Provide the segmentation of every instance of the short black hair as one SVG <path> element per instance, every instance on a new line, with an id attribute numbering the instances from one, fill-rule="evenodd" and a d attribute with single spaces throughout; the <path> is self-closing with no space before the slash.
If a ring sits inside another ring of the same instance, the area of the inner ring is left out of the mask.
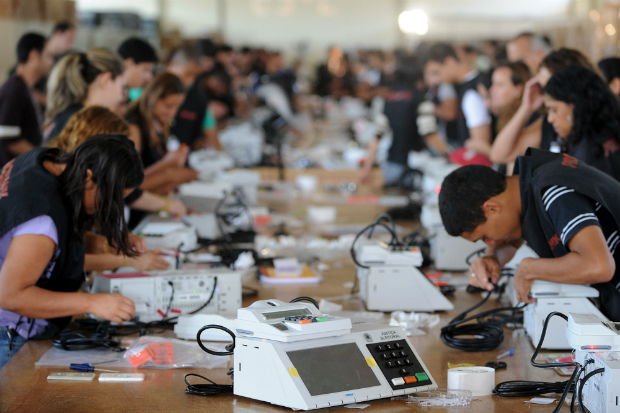
<path id="1" fill-rule="evenodd" d="M 485 215 L 482 206 L 489 199 L 500 194 L 506 190 L 507 185 L 505 176 L 489 167 L 480 165 L 466 165 L 452 172 L 443 181 L 439 195 L 439 210 L 446 231 L 453 236 L 459 236 L 466 232 L 471 232 L 486 221 Z"/>
<path id="2" fill-rule="evenodd" d="M 458 57 L 454 49 L 450 44 L 446 43 L 436 43 L 426 50 L 424 58 L 424 64 L 429 62 L 433 62 L 444 63 L 446 58 L 451 57 L 458 61 Z"/>
<path id="3" fill-rule="evenodd" d="M 36 33 L 31 32 L 25 34 L 19 39 L 16 50 L 18 62 L 18 64 L 22 64 L 27 62 L 31 51 L 36 49 L 40 54 L 45 47 L 46 39 L 43 35 Z"/>
<path id="4" fill-rule="evenodd" d="M 137 37 L 130 37 L 121 43 L 118 49 L 118 53 L 122 58 L 123 60 L 131 58 L 136 64 L 145 63 L 158 63 L 158 57 L 156 52 L 152 45 L 146 41 Z"/>
<path id="5" fill-rule="evenodd" d="M 600 60 L 598 63 L 598 67 L 605 77 L 609 84 L 614 78 L 620 78 L 620 57 L 610 57 Z"/>
<path id="6" fill-rule="evenodd" d="M 64 33 L 68 31 L 76 29 L 75 28 L 75 27 L 71 22 L 67 21 L 62 21 L 55 24 L 52 30 L 52 35 L 56 33 Z"/>

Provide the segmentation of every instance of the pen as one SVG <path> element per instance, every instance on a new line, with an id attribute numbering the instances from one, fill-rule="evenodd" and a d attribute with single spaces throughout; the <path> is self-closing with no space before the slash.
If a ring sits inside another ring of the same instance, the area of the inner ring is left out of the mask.
<path id="1" fill-rule="evenodd" d="M 514 349 L 511 349 L 497 356 L 496 359 L 500 359 L 507 356 L 511 356 L 513 355 L 515 351 Z"/>

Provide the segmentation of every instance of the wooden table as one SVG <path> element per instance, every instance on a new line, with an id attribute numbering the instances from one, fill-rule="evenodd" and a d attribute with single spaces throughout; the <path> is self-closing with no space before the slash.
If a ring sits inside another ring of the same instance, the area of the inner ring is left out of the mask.
<path id="1" fill-rule="evenodd" d="M 48 382 L 46 378 L 50 372 L 67 370 L 59 367 L 39 367 L 33 365 L 50 346 L 50 341 L 29 341 L 0 372 L 0 412 L 148 412 L 285 412 L 289 409 L 229 394 L 210 397 L 193 396 L 185 394 L 184 375 L 190 371 L 204 375 L 219 383 L 231 383 L 225 374 L 226 369 L 190 369 L 162 370 L 140 369 L 146 376 L 145 381 L 140 383 L 61 382 Z M 447 364 L 465 362 L 481 365 L 495 359 L 496 355 L 512 348 L 516 350 L 514 356 L 505 358 L 509 368 L 497 371 L 496 382 L 519 379 L 530 380 L 560 381 L 565 379 L 549 369 L 533 368 L 528 361 L 534 349 L 526 336 L 512 339 L 511 330 L 506 330 L 506 340 L 497 350 L 485 353 L 469 353 L 449 348 L 442 343 L 439 337 L 440 326 L 445 324 L 455 315 L 477 302 L 481 297 L 457 290 L 456 298 L 452 298 L 456 310 L 441 315 L 441 325 L 429 331 L 427 335 L 411 337 L 411 341 L 440 387 L 445 387 L 447 383 Z M 252 280 L 248 285 L 259 288 L 259 296 L 243 302 L 245 306 L 257 299 L 275 298 L 289 300 L 298 296 L 326 297 L 344 295 L 350 290 L 342 284 L 353 279 L 353 267 L 345 262 L 342 267 L 326 271 L 322 284 L 307 286 L 259 286 Z M 526 398 L 502 398 L 494 396 L 486 396 L 472 402 L 472 407 L 432 408 L 434 412 L 470 410 L 477 412 L 518 412 L 523 411 L 550 412 L 554 407 L 525 404 Z M 409 405 L 402 401 L 392 401 L 386 399 L 369 402 L 368 412 L 391 412 L 420 411 L 426 408 Z M 334 407 L 323 411 L 351 411 L 340 407 Z M 356 309 L 355 302 L 350 302 L 345 308 Z M 490 302 L 483 309 L 497 304 Z"/>
<path id="2" fill-rule="evenodd" d="M 218 413 L 291 412 L 289 409 L 229 394 L 210 397 L 186 395 L 183 377 L 189 372 L 202 374 L 219 383 L 227 384 L 231 381 L 226 375 L 226 369 L 186 369 L 166 370 L 140 369 L 146 376 L 144 382 L 134 383 L 64 382 L 47 382 L 49 372 L 69 370 L 61 367 L 40 367 L 33 365 L 51 346 L 50 341 L 29 341 L 0 372 L 0 412 L 34 413 L 39 412 L 145 412 L 214 412 Z M 411 341 L 440 387 L 446 387 L 448 363 L 468 363 L 483 365 L 508 349 L 515 348 L 515 356 L 504 358 L 509 368 L 497 371 L 496 381 L 520 380 L 564 381 L 553 370 L 533 368 L 528 362 L 534 349 L 526 336 L 512 338 L 512 330 L 506 330 L 506 340 L 497 350 L 485 353 L 468 353 L 449 348 L 442 343 L 439 337 L 439 329 L 456 315 L 480 300 L 480 296 L 458 291 L 452 299 L 456 309 L 441 315 L 441 323 L 423 336 L 412 337 Z M 243 300 L 244 307 L 259 299 L 275 298 L 288 301 L 302 295 L 316 298 L 341 296 L 350 292 L 350 287 L 344 284 L 354 280 L 354 270 L 351 259 L 347 257 L 330 263 L 331 269 L 323 274 L 325 279 L 318 285 L 259 286 L 253 278 L 243 284 L 259 289 L 258 296 Z M 486 396 L 473 401 L 471 407 L 431 408 L 432 412 L 455 412 L 459 411 L 480 412 L 551 412 L 554 406 L 525 405 L 526 398 L 502 398 L 494 396 Z M 372 205 L 339 205 L 338 210 L 339 222 L 367 224 L 379 213 L 387 209 Z M 425 411 L 429 409 L 383 398 L 383 400 L 370 401 L 366 412 L 392 412 Z M 312 201 L 300 199 L 286 205 L 285 209 L 295 208 Z M 321 182 L 332 179 L 337 183 L 340 178 L 321 172 Z M 361 310 L 359 303 L 347 302 L 344 309 Z M 333 407 L 321 411 L 351 411 L 342 407 Z M 483 310 L 497 304 L 489 301 Z"/>

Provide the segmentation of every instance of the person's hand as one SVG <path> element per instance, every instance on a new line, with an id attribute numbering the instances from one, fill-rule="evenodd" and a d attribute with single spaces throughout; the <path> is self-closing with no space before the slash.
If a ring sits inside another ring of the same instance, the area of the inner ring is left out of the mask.
<path id="1" fill-rule="evenodd" d="M 530 304 L 536 302 L 535 298 L 530 297 L 529 293 L 534 280 L 530 280 L 525 277 L 529 272 L 529 266 L 537 259 L 531 258 L 524 258 L 518 266 L 516 271 L 513 277 L 513 280 L 517 301 Z"/>
<path id="2" fill-rule="evenodd" d="M 495 257 L 489 256 L 484 256 L 476 259 L 476 260 L 470 267 L 469 273 L 470 275 L 470 284 L 477 287 L 490 291 L 494 289 L 494 285 L 499 281 L 501 270 L 499 263 Z"/>
<path id="3" fill-rule="evenodd" d="M 359 182 L 362 184 L 368 184 L 372 182 L 372 178 L 373 178 L 372 174 L 372 170 L 364 168 L 361 173 L 359 177 Z"/>
<path id="4" fill-rule="evenodd" d="M 133 257 L 129 259 L 130 265 L 140 271 L 160 270 L 164 270 L 169 268 L 169 262 L 164 259 L 159 255 L 161 251 L 159 250 L 151 250 L 147 251 L 139 256 Z"/>
<path id="5" fill-rule="evenodd" d="M 175 198 L 169 198 L 169 205 L 167 211 L 174 220 L 179 220 L 188 213 L 187 208 L 181 201 Z"/>
<path id="6" fill-rule="evenodd" d="M 194 180 L 198 179 L 199 175 L 198 172 L 190 168 L 176 168 L 170 171 L 173 177 L 174 183 L 177 185 L 190 182 Z"/>
<path id="7" fill-rule="evenodd" d="M 129 241 L 130 245 L 135 252 L 139 254 L 145 253 L 146 249 L 146 242 L 144 238 L 140 236 L 133 234 L 129 233 Z"/>
<path id="8" fill-rule="evenodd" d="M 89 313 L 93 314 L 94 316 L 120 324 L 133 318 L 135 314 L 135 307 L 132 300 L 119 294 L 100 294 L 91 294 L 89 298 Z"/>
<path id="9" fill-rule="evenodd" d="M 164 162 L 165 162 L 171 166 L 182 167 L 184 166 L 187 160 L 189 153 L 189 147 L 185 144 L 181 144 L 180 148 L 175 151 L 170 151 L 165 154 L 163 158 Z"/>
<path id="10" fill-rule="evenodd" d="M 533 113 L 537 111 L 542 107 L 543 103 L 543 99 L 541 90 L 541 86 L 537 78 L 532 78 L 525 84 L 521 106 L 530 113 Z"/>

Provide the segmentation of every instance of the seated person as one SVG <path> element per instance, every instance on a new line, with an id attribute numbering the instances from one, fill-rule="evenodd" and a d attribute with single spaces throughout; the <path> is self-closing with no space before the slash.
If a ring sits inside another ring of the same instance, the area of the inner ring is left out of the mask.
<path id="1" fill-rule="evenodd" d="M 473 242 L 483 240 L 487 245 L 486 255 L 477 259 L 470 268 L 471 285 L 490 290 L 499 279 L 502 266 L 511 259 L 524 240 L 541 258 L 526 258 L 520 263 L 514 276 L 514 284 L 518 301 L 529 303 L 535 302 L 528 295 L 534 279 L 571 284 L 592 284 L 599 292 L 603 314 L 613 320 L 620 320 L 620 293 L 617 286 L 620 281 L 619 260 L 620 256 L 618 230 L 620 226 L 620 182 L 568 155 L 530 149 L 525 156 L 517 158 L 514 176 L 506 177 L 488 167 L 469 165 L 456 170 L 446 177 L 442 184 L 439 199 L 440 214 L 447 232 L 453 236 L 460 236 Z"/>

